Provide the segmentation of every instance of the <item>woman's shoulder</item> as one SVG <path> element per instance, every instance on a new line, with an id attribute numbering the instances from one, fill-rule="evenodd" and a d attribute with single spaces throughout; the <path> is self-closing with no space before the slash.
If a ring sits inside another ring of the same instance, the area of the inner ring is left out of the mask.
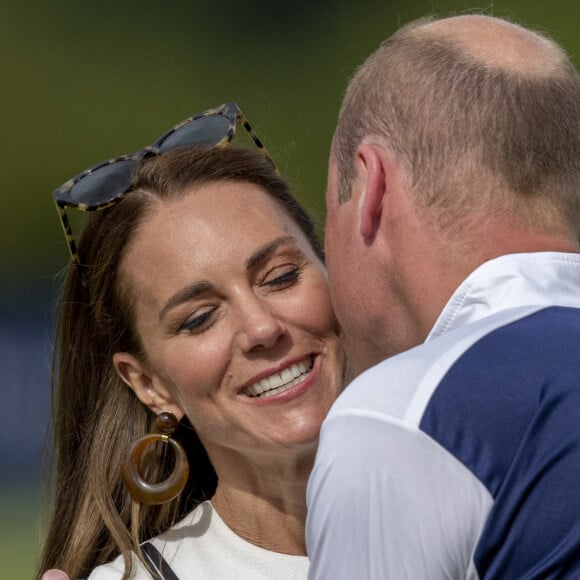
<path id="1" fill-rule="evenodd" d="M 149 541 L 157 550 L 178 578 L 183 579 L 191 576 L 193 570 L 195 576 L 209 580 L 224 580 L 236 577 L 240 580 L 306 580 L 308 565 L 307 556 L 295 556 L 269 551 L 248 542 L 233 532 L 225 523 L 214 509 L 210 502 L 204 502 L 198 506 L 182 520 L 165 532 Z M 124 572 L 123 558 L 117 558 L 114 562 L 96 568 L 88 580 L 118 580 Z M 130 580 L 150 580 L 151 577 L 139 560 L 134 556 L 134 571 Z"/>
<path id="2" fill-rule="evenodd" d="M 125 562 L 123 556 L 119 555 L 115 560 L 99 566 L 93 569 L 87 580 L 119 580 L 123 575 L 125 571 Z M 151 575 L 146 569 L 136 556 L 135 554 L 132 554 L 132 569 L 131 580 L 151 580 Z"/>
<path id="3" fill-rule="evenodd" d="M 181 520 L 168 530 L 148 541 L 156 546 L 163 553 L 164 557 L 169 557 L 168 550 L 173 556 L 177 551 L 177 544 L 189 536 L 193 529 L 205 526 L 211 511 L 211 506 L 210 502 L 204 502 L 195 508 Z M 112 561 L 94 568 L 87 580 L 119 580 L 125 572 L 125 559 L 121 555 Z M 133 571 L 130 580 L 151 580 L 151 575 L 133 553 Z"/>
<path id="4" fill-rule="evenodd" d="M 92 571 L 87 580 L 119 580 L 122 576 L 125 569 L 124 560 L 122 556 L 118 556 L 114 561 L 95 567 Z M 136 559 L 135 557 L 134 564 L 137 564 Z M 135 577 L 139 579 L 139 576 Z M 143 576 L 145 579 L 147 576 Z"/>

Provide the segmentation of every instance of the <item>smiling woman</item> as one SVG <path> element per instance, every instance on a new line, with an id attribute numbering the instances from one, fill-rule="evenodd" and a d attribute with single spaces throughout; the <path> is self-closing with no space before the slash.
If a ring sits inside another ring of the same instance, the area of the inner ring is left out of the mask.
<path id="1" fill-rule="evenodd" d="M 55 389 L 55 440 L 57 452 L 57 483 L 54 512 L 40 569 L 61 568 L 74 578 L 148 578 L 161 561 L 161 578 L 248 579 L 304 579 L 307 573 L 304 538 L 306 484 L 314 458 L 321 422 L 343 386 L 343 364 L 336 320 L 332 311 L 321 248 L 313 224 L 264 155 L 232 147 L 206 149 L 190 148 L 174 149 L 141 161 L 123 201 L 93 214 L 81 236 L 78 249 L 79 265 L 71 264 L 64 290 L 58 337 L 59 376 Z M 155 419 L 167 426 L 155 437 L 163 441 L 179 440 L 189 458 L 190 476 L 180 496 L 158 506 L 129 495 L 121 480 L 125 464 L 145 456 L 136 469 L 147 481 L 162 481 L 174 468 L 173 454 L 157 450 L 127 457 L 131 443 L 154 430 Z M 174 433 L 166 412 L 180 423 Z"/>

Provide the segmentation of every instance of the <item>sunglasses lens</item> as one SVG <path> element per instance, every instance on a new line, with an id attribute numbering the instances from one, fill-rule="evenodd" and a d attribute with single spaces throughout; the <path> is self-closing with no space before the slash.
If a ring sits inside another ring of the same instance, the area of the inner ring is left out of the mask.
<path id="1" fill-rule="evenodd" d="M 218 144 L 223 138 L 227 136 L 230 124 L 227 118 L 221 115 L 211 115 L 207 117 L 202 117 L 192 121 L 176 130 L 170 134 L 158 145 L 161 151 L 165 152 L 171 149 L 183 146 L 192 145 L 198 145 L 202 147 L 212 147 Z"/>
<path id="2" fill-rule="evenodd" d="M 116 162 L 103 166 L 94 170 L 89 174 L 80 179 L 72 188 L 69 194 L 77 204 L 97 205 L 105 203 L 114 199 L 123 193 L 129 188 L 133 171 L 135 167 L 135 160 L 121 160 Z"/>

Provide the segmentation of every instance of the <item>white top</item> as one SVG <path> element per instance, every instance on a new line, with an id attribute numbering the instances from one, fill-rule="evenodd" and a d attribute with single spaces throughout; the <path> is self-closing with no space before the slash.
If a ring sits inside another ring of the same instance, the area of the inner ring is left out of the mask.
<path id="1" fill-rule="evenodd" d="M 504 256 L 481 265 L 454 293 L 424 343 L 373 367 L 353 381 L 336 401 L 323 424 L 317 457 L 307 490 L 308 512 L 306 536 L 311 561 L 309 580 L 420 580 L 496 578 L 580 578 L 580 313 L 580 255 L 548 252 Z"/>
<path id="2" fill-rule="evenodd" d="M 213 508 L 211 503 L 208 501 L 201 504 L 176 525 L 151 541 L 163 556 L 180 580 L 306 580 L 309 561 L 306 556 L 287 555 L 267 550 L 251 544 L 234 533 L 224 522 Z M 88 580 L 117 580 L 122 577 L 125 565 L 121 556 L 112 562 L 95 568 Z M 135 557 L 134 580 L 151 580 L 151 575 Z"/>

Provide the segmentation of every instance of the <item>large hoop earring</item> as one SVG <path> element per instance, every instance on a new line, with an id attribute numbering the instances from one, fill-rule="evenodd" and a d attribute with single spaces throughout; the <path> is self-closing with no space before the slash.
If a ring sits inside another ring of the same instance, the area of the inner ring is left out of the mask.
<path id="1" fill-rule="evenodd" d="M 164 412 L 157 416 L 154 423 L 154 429 L 158 432 L 145 435 L 133 442 L 129 450 L 127 459 L 122 468 L 121 477 L 129 493 L 135 501 L 145 504 L 153 505 L 167 502 L 178 496 L 185 486 L 189 475 L 189 466 L 186 454 L 182 446 L 169 436 L 178 428 L 178 420 L 172 413 Z M 166 480 L 158 483 L 148 483 L 141 474 L 141 459 L 146 448 L 150 445 L 159 441 L 171 445 L 175 454 L 175 464 L 172 472 Z"/>

